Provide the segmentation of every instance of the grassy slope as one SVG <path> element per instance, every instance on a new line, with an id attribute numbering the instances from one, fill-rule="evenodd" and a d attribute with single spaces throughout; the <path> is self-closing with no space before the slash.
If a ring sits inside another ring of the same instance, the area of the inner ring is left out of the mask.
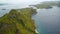
<path id="1" fill-rule="evenodd" d="M 35 9 L 31 8 L 26 8 L 22 9 L 16 9 L 18 10 L 14 9 L 12 10 L 7 14 L 6 14 L 2 17 L 0 19 L 0 34 L 36 34 L 34 30 L 35 30 L 35 27 L 34 22 L 31 18 L 31 16 L 35 11 Z"/>

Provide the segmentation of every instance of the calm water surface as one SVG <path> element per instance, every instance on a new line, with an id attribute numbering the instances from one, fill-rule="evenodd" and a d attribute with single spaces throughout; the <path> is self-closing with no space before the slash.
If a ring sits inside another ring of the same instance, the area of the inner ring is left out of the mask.
<path id="1" fill-rule="evenodd" d="M 58 7 L 54 7 L 51 9 L 39 9 L 38 8 L 37 13 L 34 17 L 33 15 L 33 18 L 35 21 L 36 26 L 39 33 L 40 34 L 60 34 L 60 8 Z"/>

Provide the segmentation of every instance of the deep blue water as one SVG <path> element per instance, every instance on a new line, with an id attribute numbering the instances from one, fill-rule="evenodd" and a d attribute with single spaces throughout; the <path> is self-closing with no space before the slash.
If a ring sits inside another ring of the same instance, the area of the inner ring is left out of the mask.
<path id="1" fill-rule="evenodd" d="M 37 10 L 37 14 L 34 16 L 33 17 L 34 21 L 35 19 L 35 24 L 37 29 L 39 33 L 40 34 L 60 34 L 60 8 L 58 7 L 54 7 L 50 9 L 39 9 Z"/>

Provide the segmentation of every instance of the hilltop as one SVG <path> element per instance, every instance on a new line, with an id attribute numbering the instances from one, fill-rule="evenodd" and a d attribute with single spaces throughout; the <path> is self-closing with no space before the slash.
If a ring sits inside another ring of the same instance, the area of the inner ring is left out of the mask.
<path id="1" fill-rule="evenodd" d="M 38 34 L 35 32 L 36 26 L 35 28 L 34 20 L 31 18 L 34 13 L 36 13 L 36 9 L 30 8 L 24 8 L 22 9 L 12 9 L 8 14 L 7 12 L 4 16 L 0 17 L 0 34 Z"/>

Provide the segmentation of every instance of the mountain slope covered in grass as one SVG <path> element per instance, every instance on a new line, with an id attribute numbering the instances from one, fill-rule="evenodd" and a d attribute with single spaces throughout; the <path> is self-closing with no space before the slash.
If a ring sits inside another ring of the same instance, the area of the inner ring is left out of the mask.
<path id="1" fill-rule="evenodd" d="M 36 10 L 32 8 L 24 8 L 22 9 L 13 9 L 8 13 L 1 17 L 0 18 L 0 34 L 37 34 L 35 31 L 35 27 L 34 20 L 31 19 L 33 18 L 31 18 L 34 13 L 36 13 Z"/>

